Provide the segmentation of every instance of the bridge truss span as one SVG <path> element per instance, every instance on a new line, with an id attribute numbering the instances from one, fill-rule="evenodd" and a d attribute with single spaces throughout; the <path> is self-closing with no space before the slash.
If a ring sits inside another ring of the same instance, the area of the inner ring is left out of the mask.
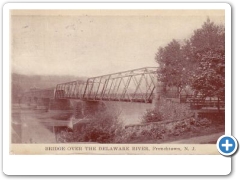
<path id="1" fill-rule="evenodd" d="M 55 99 L 80 99 L 90 101 L 100 101 L 98 100 L 107 101 L 115 101 L 136 102 L 151 103 L 153 98 L 153 94 L 155 87 L 157 79 L 157 67 L 146 67 L 142 68 L 136 69 L 116 73 L 99 76 L 90 78 L 86 82 L 78 81 L 69 82 L 56 85 Z"/>
<path id="2" fill-rule="evenodd" d="M 134 102 L 138 102 L 151 103 L 153 96 L 153 92 L 155 88 L 157 73 L 157 68 L 153 67 L 144 67 L 146 68 L 141 68 L 127 71 L 110 74 L 105 75 L 96 77 L 93 77 L 88 79 L 84 95 L 84 99 L 89 100 L 117 101 Z"/>
<path id="3" fill-rule="evenodd" d="M 56 86 L 55 97 L 57 99 L 83 99 L 84 93 L 84 91 L 86 87 L 86 83 L 82 81 L 74 81 L 70 82 L 59 84 Z"/>

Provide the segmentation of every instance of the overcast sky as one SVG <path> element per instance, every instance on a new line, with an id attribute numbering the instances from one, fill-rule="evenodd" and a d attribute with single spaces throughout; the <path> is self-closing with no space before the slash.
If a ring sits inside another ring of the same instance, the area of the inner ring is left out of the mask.
<path id="1" fill-rule="evenodd" d="M 172 39 L 182 40 L 190 37 L 195 29 L 200 28 L 204 22 L 208 17 L 217 24 L 224 24 L 224 11 L 205 11 L 153 11 L 155 12 L 145 11 L 138 12 L 130 11 L 94 11 L 56 11 L 41 11 L 36 12 L 32 11 L 13 11 L 11 20 L 12 68 L 13 72 L 25 74 L 50 75 L 62 75 L 87 76 L 89 77 L 148 66 L 158 67 L 154 58 L 159 47 L 167 45 Z"/>

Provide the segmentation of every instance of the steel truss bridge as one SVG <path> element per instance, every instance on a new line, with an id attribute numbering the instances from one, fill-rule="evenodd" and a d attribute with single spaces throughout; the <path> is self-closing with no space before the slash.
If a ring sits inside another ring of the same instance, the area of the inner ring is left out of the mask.
<path id="1" fill-rule="evenodd" d="M 114 101 L 131 102 L 152 103 L 154 90 L 156 86 L 157 80 L 157 67 L 145 67 L 143 68 L 136 69 L 110 74 L 88 78 L 86 82 L 80 81 L 75 81 L 57 84 L 55 89 L 32 90 L 25 93 L 24 97 L 52 98 L 59 99 L 77 99 L 89 101 Z"/>
<path id="2" fill-rule="evenodd" d="M 125 71 L 110 74 L 94 77 L 89 78 L 85 81 L 80 80 L 58 84 L 56 86 L 54 89 L 50 89 L 32 90 L 24 93 L 23 98 L 30 101 L 36 101 L 40 98 L 46 101 L 49 99 L 74 99 L 88 101 L 112 101 L 129 102 L 152 103 L 153 99 L 153 96 L 157 81 L 157 67 L 146 67 L 142 68 Z M 200 109 L 203 107 L 219 107 L 224 110 L 225 103 L 224 100 L 219 100 L 207 99 L 203 97 L 199 96 L 187 95 L 180 95 L 180 103 L 189 103 L 192 110 L 193 109 Z"/>

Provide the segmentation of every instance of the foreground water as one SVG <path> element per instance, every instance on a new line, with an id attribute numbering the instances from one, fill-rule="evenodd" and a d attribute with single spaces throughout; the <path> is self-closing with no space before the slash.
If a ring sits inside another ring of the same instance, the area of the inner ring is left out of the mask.
<path id="1" fill-rule="evenodd" d="M 53 110 L 47 111 L 43 109 L 35 109 L 32 107 L 25 105 L 14 104 L 12 107 L 11 133 L 11 139 L 12 143 L 58 143 L 56 135 L 59 129 L 64 128 L 68 128 L 66 127 L 72 128 L 74 123 L 77 121 L 73 116 L 73 111 L 69 110 Z M 122 117 L 121 121 L 125 124 L 134 124 L 139 123 L 138 116 L 139 116 L 138 112 L 134 114 L 134 108 L 130 107 L 122 113 Z M 136 111 L 139 109 L 138 107 Z"/>
<path id="2" fill-rule="evenodd" d="M 55 111 L 51 112 L 46 112 L 46 110 L 34 110 L 30 108 L 22 107 L 18 105 L 13 105 L 12 110 L 11 132 L 12 138 L 11 136 L 12 142 L 13 143 L 56 143 L 56 134 L 55 136 L 56 127 L 64 127 L 70 126 L 71 121 L 70 120 L 71 115 L 72 117 L 72 112 L 67 111 L 63 112 L 59 112 Z"/>

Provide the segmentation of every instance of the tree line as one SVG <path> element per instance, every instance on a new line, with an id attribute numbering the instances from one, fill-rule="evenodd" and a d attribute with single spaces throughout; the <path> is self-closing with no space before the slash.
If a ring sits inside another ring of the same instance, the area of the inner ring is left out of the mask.
<path id="1" fill-rule="evenodd" d="M 196 95 L 200 95 L 204 97 L 216 97 L 220 99 L 224 100 L 225 94 L 225 29 L 224 25 L 217 25 L 208 18 L 203 24 L 201 28 L 195 30 L 192 36 L 188 39 L 184 40 L 184 42 L 180 42 L 174 39 L 168 44 L 164 47 L 160 47 L 157 52 L 155 58 L 156 62 L 159 64 L 158 75 L 159 79 L 163 85 L 162 89 L 163 93 L 166 92 L 168 87 L 176 87 L 180 96 L 181 91 L 188 86 L 192 91 Z"/>

